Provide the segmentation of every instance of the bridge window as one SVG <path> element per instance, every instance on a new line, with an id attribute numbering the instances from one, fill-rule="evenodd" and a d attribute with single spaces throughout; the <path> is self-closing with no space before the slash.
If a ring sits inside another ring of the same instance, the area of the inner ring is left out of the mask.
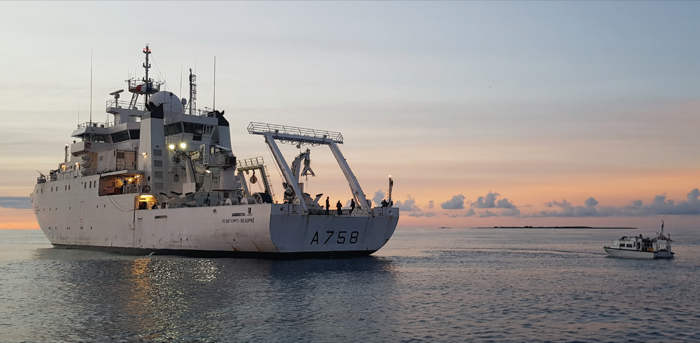
<path id="1" fill-rule="evenodd" d="M 140 139 L 140 130 L 129 130 L 129 132 L 131 140 L 135 140 Z"/>
<path id="2" fill-rule="evenodd" d="M 204 125 L 202 124 L 193 123 L 187 122 L 183 122 L 184 129 L 185 133 L 191 133 L 194 135 L 193 140 L 197 141 L 201 141 L 202 136 L 204 131 Z"/>
<path id="3" fill-rule="evenodd" d="M 86 134 L 83 138 L 84 141 L 89 142 L 94 142 L 105 143 L 106 141 L 106 136 L 102 134 Z"/>
<path id="4" fill-rule="evenodd" d="M 129 136 L 128 131 L 124 130 L 116 133 L 111 134 L 112 142 L 115 143 L 121 142 L 124 141 L 129 140 Z"/>
<path id="5" fill-rule="evenodd" d="M 179 122 L 170 124 L 164 126 L 164 136 L 168 136 L 176 134 L 183 132 L 182 126 L 182 122 Z"/>

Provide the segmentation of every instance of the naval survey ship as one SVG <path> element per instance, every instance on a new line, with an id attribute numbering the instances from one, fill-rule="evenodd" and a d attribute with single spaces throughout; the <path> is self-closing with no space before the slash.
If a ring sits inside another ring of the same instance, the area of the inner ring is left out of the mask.
<path id="1" fill-rule="evenodd" d="M 30 197 L 37 220 L 43 232 L 54 247 L 85 249 L 134 254 L 163 254 L 250 257 L 332 257 L 365 256 L 373 253 L 386 244 L 394 232 L 399 218 L 399 208 L 390 205 L 393 180 L 389 177 L 389 200 L 373 208 L 339 148 L 344 136 L 340 132 L 253 122 L 246 128 L 250 134 L 262 136 L 283 179 L 281 197 L 276 200 L 267 166 L 262 157 L 237 158 L 232 149 L 229 123 L 222 111 L 196 108 L 196 77 L 190 69 L 188 101 L 167 90 L 161 90 L 162 83 L 149 78 L 149 57 L 151 50 L 145 47 L 145 77 L 126 80 L 131 100 L 120 100 L 123 88 L 109 94 L 114 97 L 106 102 L 106 112 L 113 116 L 111 121 L 102 123 L 90 121 L 79 124 L 72 134 L 73 144 L 66 144 L 63 161 L 46 175 L 41 173 Z M 311 174 L 310 149 L 303 151 L 288 165 L 277 142 L 316 148 L 326 146 L 330 149 L 346 179 L 355 208 L 326 208 L 319 203 L 322 193 L 312 197 L 305 191 L 302 178 Z M 252 188 L 257 183 L 258 192 Z"/>

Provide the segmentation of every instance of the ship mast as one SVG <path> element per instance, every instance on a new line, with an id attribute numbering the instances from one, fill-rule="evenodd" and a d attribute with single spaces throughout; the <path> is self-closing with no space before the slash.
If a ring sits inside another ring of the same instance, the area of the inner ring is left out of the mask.
<path id="1" fill-rule="evenodd" d="M 193 73 L 191 68 L 190 67 L 189 84 L 190 90 L 189 98 L 190 96 L 189 103 L 189 115 L 194 115 L 194 113 L 196 105 L 196 93 L 197 95 L 196 86 L 196 75 Z"/>
<path id="2" fill-rule="evenodd" d="M 145 77 L 143 80 L 145 84 L 146 89 L 148 90 L 151 89 L 151 81 L 149 78 L 149 69 L 151 66 L 149 63 L 149 56 L 151 53 L 148 43 L 144 49 L 143 48 L 143 52 L 146 56 L 145 57 L 145 64 L 144 62 L 143 66 L 145 69 Z M 148 91 L 147 90 L 145 94 L 144 97 L 144 104 L 148 104 L 149 99 L 150 95 Z"/>
<path id="3" fill-rule="evenodd" d="M 149 70 L 151 66 L 149 62 L 149 56 L 151 53 L 148 43 L 142 52 L 145 54 L 145 62 L 143 66 L 145 70 L 145 76 L 141 80 L 134 78 L 127 80 L 129 87 L 129 91 L 133 94 L 129 106 L 130 109 L 134 108 L 135 110 L 139 95 L 144 94 L 144 105 L 148 104 L 150 100 L 150 96 L 160 90 L 160 82 L 154 81 L 149 77 Z"/>

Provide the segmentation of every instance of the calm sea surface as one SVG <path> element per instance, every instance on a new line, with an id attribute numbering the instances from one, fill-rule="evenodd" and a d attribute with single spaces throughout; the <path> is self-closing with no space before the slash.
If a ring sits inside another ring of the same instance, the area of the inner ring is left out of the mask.
<path id="1" fill-rule="evenodd" d="M 467 342 L 700 342 L 700 227 L 671 230 L 676 256 L 675 260 L 627 260 L 607 258 L 601 246 L 625 234 L 654 234 L 640 230 L 486 229 L 415 229 L 399 228 L 389 244 L 370 258 L 274 261 L 251 259 L 207 259 L 166 256 L 139 257 L 86 251 L 53 249 L 39 230 L 0 230 L 0 342 Z"/>

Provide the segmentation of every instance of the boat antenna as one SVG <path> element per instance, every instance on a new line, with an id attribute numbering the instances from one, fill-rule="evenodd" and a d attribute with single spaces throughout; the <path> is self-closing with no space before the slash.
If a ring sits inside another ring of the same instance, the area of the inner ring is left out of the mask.
<path id="1" fill-rule="evenodd" d="M 93 50 L 91 47 L 91 56 L 90 54 L 91 60 L 90 79 L 90 105 L 89 114 L 90 118 L 89 122 L 92 123 L 92 112 L 93 92 Z"/>
<path id="2" fill-rule="evenodd" d="M 182 69 L 183 65 L 181 62 L 180 75 L 180 79 L 179 96 L 182 97 Z M 182 99 L 181 98 L 182 108 L 181 114 L 184 114 L 186 102 L 182 101 Z"/>
<path id="3" fill-rule="evenodd" d="M 663 234 L 664 228 L 664 220 L 661 220 L 661 231 Z"/>
<path id="4" fill-rule="evenodd" d="M 215 107 L 216 93 L 216 56 L 214 56 L 214 69 L 213 82 L 213 100 L 212 111 L 215 111 L 216 105 Z"/>

